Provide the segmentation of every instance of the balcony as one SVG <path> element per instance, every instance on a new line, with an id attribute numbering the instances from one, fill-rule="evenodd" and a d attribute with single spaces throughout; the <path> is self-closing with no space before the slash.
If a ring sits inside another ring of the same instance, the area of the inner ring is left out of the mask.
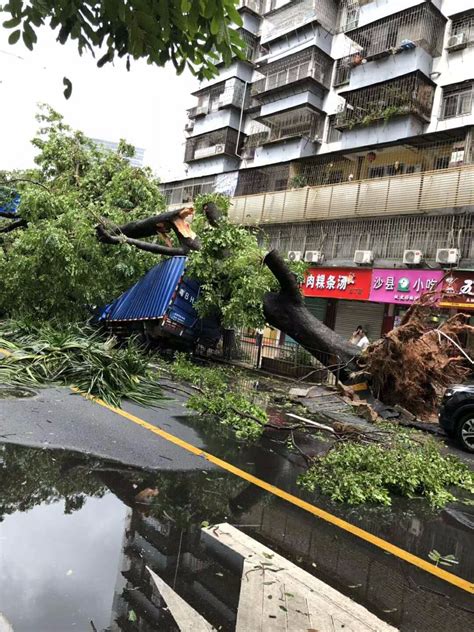
<path id="1" fill-rule="evenodd" d="M 238 132 L 230 128 L 226 128 L 217 131 L 190 138 L 186 141 L 184 162 L 188 163 L 199 160 L 215 157 L 221 155 L 236 156 L 238 152 L 237 147 Z"/>
<path id="2" fill-rule="evenodd" d="M 268 136 L 262 144 L 266 144 L 273 143 L 292 138 L 305 138 L 313 142 L 322 142 L 322 138 L 324 126 L 324 115 L 308 107 L 303 107 L 287 112 L 278 113 L 261 119 L 261 122 L 269 128 Z"/>
<path id="3" fill-rule="evenodd" d="M 235 197 L 229 213 L 232 222 L 249 226 L 366 217 L 376 217 L 428 213 L 440 210 L 474 206 L 474 165 L 469 165 L 436 171 L 348 182 L 332 185 L 305 187 L 297 189 Z"/>
<path id="4" fill-rule="evenodd" d="M 265 19 L 262 25 L 261 40 L 261 45 L 277 39 L 294 30 L 315 22 L 319 23 L 327 30 L 334 33 L 336 29 L 338 11 L 336 3 L 332 0 L 294 0 L 266 14 Z"/>
<path id="5" fill-rule="evenodd" d="M 400 78 L 353 91 L 344 93 L 346 103 L 337 115 L 336 122 L 336 128 L 343 131 L 352 129 L 356 127 L 367 127 L 376 123 L 384 122 L 385 124 L 397 117 L 412 115 L 424 122 L 430 121 L 435 89 L 435 85 L 423 75 L 417 72 Z"/>
<path id="6" fill-rule="evenodd" d="M 252 11 L 258 15 L 262 15 L 264 7 L 264 0 L 241 0 L 238 5 L 238 9 L 246 8 Z"/>
<path id="7" fill-rule="evenodd" d="M 241 108 L 245 98 L 244 107 L 247 107 L 250 97 L 249 91 L 245 87 L 245 83 L 237 78 L 233 77 L 210 89 L 198 91 L 194 94 L 199 97 L 199 102 L 198 106 L 188 109 L 188 119 L 196 119 L 200 118 L 224 108 L 231 107 Z"/>
<path id="8" fill-rule="evenodd" d="M 264 102 L 278 95 L 278 98 L 291 89 L 293 93 L 297 90 L 312 89 L 310 84 L 317 84 L 316 88 L 322 94 L 324 90 L 329 90 L 333 63 L 332 59 L 313 46 L 295 54 L 260 67 L 258 71 L 266 76 L 252 84 L 251 96 Z"/>
<path id="9" fill-rule="evenodd" d="M 411 44 L 421 47 L 433 57 L 441 55 L 443 48 L 443 41 L 446 19 L 430 2 L 425 2 L 419 5 L 384 18 L 362 27 L 347 32 L 346 35 L 363 50 L 363 57 L 368 61 L 402 52 Z"/>

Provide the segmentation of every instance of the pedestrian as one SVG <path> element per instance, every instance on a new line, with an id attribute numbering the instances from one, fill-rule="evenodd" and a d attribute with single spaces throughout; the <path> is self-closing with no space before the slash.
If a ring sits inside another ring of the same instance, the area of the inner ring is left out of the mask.
<path id="1" fill-rule="evenodd" d="M 357 345 L 362 337 L 363 329 L 362 325 L 358 325 L 356 329 L 352 334 L 350 341 L 352 344 Z"/>
<path id="2" fill-rule="evenodd" d="M 369 346 L 370 342 L 368 338 L 367 333 L 366 331 L 362 329 L 362 335 L 360 339 L 357 344 L 358 347 L 363 351 Z"/>

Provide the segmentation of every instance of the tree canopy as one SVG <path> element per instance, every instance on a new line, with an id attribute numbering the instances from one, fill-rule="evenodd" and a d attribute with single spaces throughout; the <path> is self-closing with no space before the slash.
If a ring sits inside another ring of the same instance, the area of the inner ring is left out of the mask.
<path id="1" fill-rule="evenodd" d="M 132 167 L 128 159 L 133 153 L 133 148 L 122 140 L 117 154 L 98 147 L 81 132 L 72 130 L 58 113 L 44 105 L 37 118 L 41 126 L 33 144 L 38 148 L 37 168 L 28 172 L 0 174 L 4 201 L 9 198 L 9 191 L 22 196 L 16 215 L 22 219 L 0 219 L 0 313 L 38 321 L 56 318 L 66 321 L 83 319 L 93 306 L 100 305 L 116 297 L 159 261 L 156 257 L 124 244 L 119 251 L 96 241 L 95 227 L 102 217 L 107 222 L 120 223 L 149 216 L 164 209 L 164 200 L 159 188 L 159 183 L 150 170 Z M 11 223 L 23 222 L 16 230 L 10 230 Z"/>
<path id="2" fill-rule="evenodd" d="M 57 32 L 57 39 L 62 44 L 75 39 L 80 55 L 87 49 L 94 55 L 99 49 L 102 54 L 97 63 L 99 67 L 114 61 L 116 57 L 125 58 L 128 69 L 131 59 L 145 58 L 148 63 L 162 66 L 171 61 L 179 74 L 186 66 L 201 79 L 210 78 L 217 73 L 216 63 L 221 59 L 228 65 L 234 56 L 243 56 L 243 42 L 234 27 L 242 25 L 242 20 L 236 8 L 237 0 L 84 0 L 77 2 L 66 0 L 31 0 L 27 3 L 22 0 L 11 0 L 0 8 L 8 19 L 3 22 L 4 27 L 10 29 L 9 43 L 14 44 L 22 38 L 25 45 L 32 51 L 37 41 L 39 28 L 46 25 Z M 70 94 L 71 84 L 65 77 L 66 97 Z"/>

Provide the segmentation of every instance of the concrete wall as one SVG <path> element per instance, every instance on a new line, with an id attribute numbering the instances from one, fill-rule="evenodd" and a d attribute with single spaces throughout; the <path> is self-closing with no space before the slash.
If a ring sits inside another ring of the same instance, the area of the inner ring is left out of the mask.
<path id="1" fill-rule="evenodd" d="M 361 7 L 359 17 L 359 27 L 363 26 L 392 14 L 405 10 L 423 3 L 424 0 L 374 0 Z M 442 0 L 432 0 L 432 2 L 437 8 L 441 8 Z"/>
<path id="2" fill-rule="evenodd" d="M 259 31 L 260 27 L 261 19 L 257 17 L 257 16 L 246 11 L 243 11 L 241 15 L 243 22 L 242 27 L 246 30 L 255 35 L 257 35 Z"/>
<path id="3" fill-rule="evenodd" d="M 419 70 L 429 77 L 433 67 L 433 57 L 421 47 L 403 51 L 395 55 L 390 55 L 386 57 L 363 64 L 352 69 L 350 77 L 350 85 L 344 89 L 354 90 L 392 79 Z"/>
<path id="4" fill-rule="evenodd" d="M 239 129 L 240 113 L 236 108 L 225 108 L 211 113 L 201 118 L 197 118 L 194 123 L 193 136 L 197 136 L 198 135 L 227 127 L 231 127 L 234 129 Z"/>
<path id="5" fill-rule="evenodd" d="M 217 174 L 238 169 L 239 165 L 239 159 L 224 155 L 220 155 L 212 158 L 208 158 L 189 163 L 187 175 L 190 178 L 198 177 Z"/>
<path id="6" fill-rule="evenodd" d="M 424 133 L 423 132 L 424 124 L 416 117 L 410 115 L 393 119 L 386 122 L 382 122 L 366 127 L 358 127 L 351 130 L 345 130 L 342 139 L 339 144 L 341 149 L 351 149 L 366 146 L 375 146 L 379 143 L 397 141 L 403 142 L 404 139 Z"/>
<path id="7" fill-rule="evenodd" d="M 319 109 L 323 109 L 323 98 L 311 92 L 306 91 L 298 94 L 292 95 L 261 106 L 260 116 L 263 117 L 292 108 L 297 106 L 309 104 Z"/>
<path id="8" fill-rule="evenodd" d="M 277 163 L 313 155 L 316 153 L 317 145 L 307 139 L 301 138 L 294 138 L 280 141 L 257 148 L 252 166 L 259 166 Z"/>

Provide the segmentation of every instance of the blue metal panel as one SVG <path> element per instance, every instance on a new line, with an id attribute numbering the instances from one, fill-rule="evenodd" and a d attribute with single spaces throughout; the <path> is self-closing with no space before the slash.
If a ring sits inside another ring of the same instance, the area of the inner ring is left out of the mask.
<path id="1" fill-rule="evenodd" d="M 5 214 L 17 214 L 19 207 L 21 199 L 19 194 L 15 194 L 9 201 L 5 201 L 4 203 L 0 205 L 0 217 Z"/>
<path id="2" fill-rule="evenodd" d="M 105 309 L 101 318 L 111 322 L 134 320 L 149 320 L 162 318 L 169 306 L 183 273 L 187 257 L 173 257 L 159 264 L 153 268 L 140 280 Z"/>

